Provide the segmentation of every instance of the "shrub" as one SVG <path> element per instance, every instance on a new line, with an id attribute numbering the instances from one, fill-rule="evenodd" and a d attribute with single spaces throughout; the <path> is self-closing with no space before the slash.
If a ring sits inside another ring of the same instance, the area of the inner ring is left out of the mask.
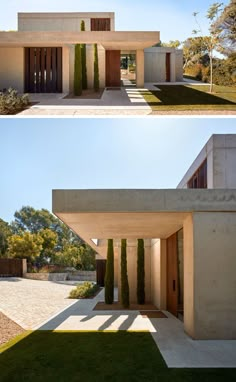
<path id="1" fill-rule="evenodd" d="M 114 256 L 113 243 L 113 239 L 108 239 L 107 259 L 106 263 L 105 282 L 105 300 L 106 304 L 112 304 L 114 299 Z"/>
<path id="2" fill-rule="evenodd" d="M 126 239 L 122 239 L 121 242 L 121 301 L 124 308 L 128 308 L 129 306 L 129 288 L 127 270 L 127 261 L 126 244 Z"/>
<path id="3" fill-rule="evenodd" d="M 12 88 L 7 89 L 9 90 L 4 89 L 4 90 L 0 92 L 0 114 L 3 115 L 15 114 L 20 111 L 24 109 L 28 104 L 29 106 L 29 98 L 27 94 L 20 96 L 16 90 Z"/>
<path id="4" fill-rule="evenodd" d="M 94 44 L 94 89 L 95 91 L 99 91 L 99 70 L 98 59 L 98 55 L 97 44 Z"/>
<path id="5" fill-rule="evenodd" d="M 81 44 L 81 54 L 82 72 L 82 87 L 83 89 L 87 89 L 87 75 L 86 58 L 86 44 Z M 81 22 L 81 31 L 85 31 L 85 23 L 83 19 Z"/>
<path id="6" fill-rule="evenodd" d="M 137 300 L 138 304 L 144 304 L 145 302 L 145 271 L 144 252 L 144 240 L 142 239 L 138 239 L 137 258 Z"/>
<path id="7" fill-rule="evenodd" d="M 80 44 L 76 44 L 75 47 L 75 52 L 74 71 L 74 95 L 79 96 L 82 94 L 82 72 L 81 53 L 81 48 Z"/>
<path id="8" fill-rule="evenodd" d="M 80 299 L 93 297 L 98 291 L 99 290 L 99 286 L 96 284 L 89 282 L 85 282 L 82 284 L 80 284 L 75 287 L 77 288 L 72 289 L 70 293 L 69 298 L 76 299 Z"/>

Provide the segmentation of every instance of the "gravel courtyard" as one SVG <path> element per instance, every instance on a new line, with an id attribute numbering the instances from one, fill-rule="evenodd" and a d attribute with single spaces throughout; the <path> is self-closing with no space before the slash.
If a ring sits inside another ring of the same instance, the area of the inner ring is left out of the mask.
<path id="1" fill-rule="evenodd" d="M 77 300 L 69 299 L 67 298 L 71 289 L 73 289 L 74 285 L 69 285 L 47 281 L 42 281 L 19 278 L 0 278 L 0 311 L 14 321 L 24 329 L 33 329 L 54 315 L 73 304 Z"/>

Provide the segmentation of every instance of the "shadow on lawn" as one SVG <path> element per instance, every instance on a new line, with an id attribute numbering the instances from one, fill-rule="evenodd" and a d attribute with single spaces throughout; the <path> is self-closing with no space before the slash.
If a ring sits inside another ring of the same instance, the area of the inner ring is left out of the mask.
<path id="1" fill-rule="evenodd" d="M 150 90 L 147 92 L 139 92 L 145 96 L 150 96 L 151 92 L 158 100 L 153 102 L 153 101 L 147 101 L 150 106 L 160 106 L 167 105 L 165 106 L 178 105 L 236 105 L 236 103 L 220 97 L 220 95 L 216 95 L 212 94 L 199 90 L 189 87 L 181 85 L 168 86 L 163 85 L 157 86 L 161 91 Z"/>
<path id="2" fill-rule="evenodd" d="M 232 381 L 235 377 L 235 369 L 168 369 L 156 345 L 149 332 L 128 332 L 124 331 L 114 332 L 69 332 L 35 331 L 17 342 L 6 350 L 0 356 L 0 382 L 43 381 L 57 382 L 76 381 L 122 381 L 126 382 L 133 381 L 180 382 L 185 381 L 190 382 L 218 382 L 227 380 Z"/>

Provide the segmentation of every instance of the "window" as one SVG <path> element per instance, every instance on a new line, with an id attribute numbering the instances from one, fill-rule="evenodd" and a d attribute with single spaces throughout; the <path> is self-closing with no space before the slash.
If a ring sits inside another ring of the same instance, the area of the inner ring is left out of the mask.
<path id="1" fill-rule="evenodd" d="M 91 18 L 91 31 L 110 31 L 110 18 Z"/>
<path id="2" fill-rule="evenodd" d="M 204 160 L 204 161 L 198 169 L 193 175 L 188 182 L 188 188 L 207 188 L 207 159 Z"/>

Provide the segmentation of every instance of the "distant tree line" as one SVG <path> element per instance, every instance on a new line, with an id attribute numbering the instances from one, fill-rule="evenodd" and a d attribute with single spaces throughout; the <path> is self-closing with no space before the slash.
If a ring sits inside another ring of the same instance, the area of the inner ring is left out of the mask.
<path id="1" fill-rule="evenodd" d="M 85 243 L 63 223 L 46 209 L 37 210 L 29 206 L 25 206 L 14 213 L 14 220 L 9 224 L 0 218 L 0 257 L 7 257 L 26 258 L 28 262 L 37 268 L 41 268 L 45 265 L 58 265 L 64 267 L 72 267 L 83 270 L 95 270 L 95 251 Z"/>

